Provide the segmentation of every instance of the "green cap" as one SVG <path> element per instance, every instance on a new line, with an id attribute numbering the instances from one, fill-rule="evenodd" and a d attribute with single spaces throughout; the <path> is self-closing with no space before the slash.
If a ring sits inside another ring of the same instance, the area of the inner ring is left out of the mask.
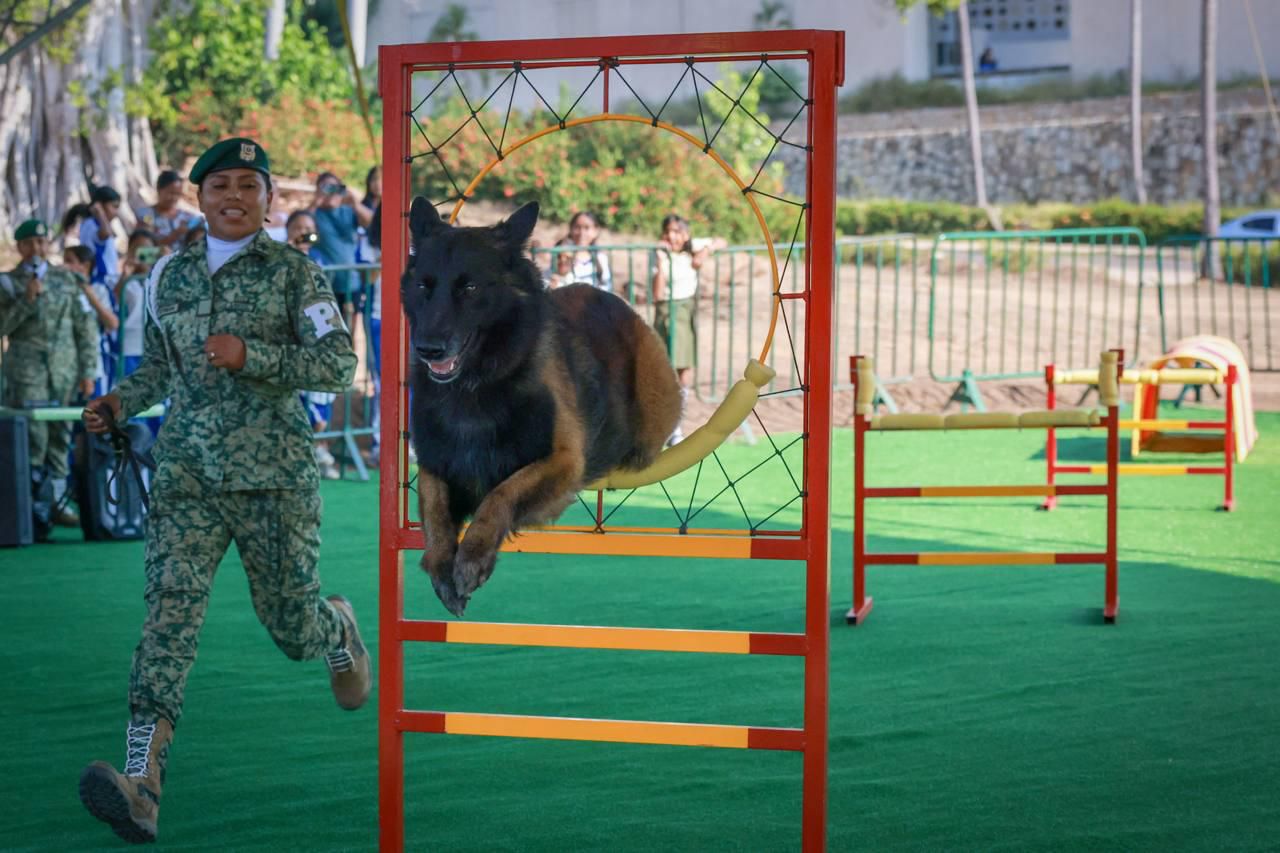
<path id="1" fill-rule="evenodd" d="M 14 239 L 18 241 L 35 237 L 47 237 L 49 233 L 48 226 L 42 221 L 38 219 L 28 219 L 19 225 L 14 234 Z"/>
<path id="2" fill-rule="evenodd" d="M 207 150 L 195 163 L 189 175 L 190 181 L 199 185 L 206 176 L 214 172 L 238 168 L 251 169 L 270 177 L 270 166 L 267 154 L 260 144 L 249 138 L 236 137 L 220 141 Z"/>

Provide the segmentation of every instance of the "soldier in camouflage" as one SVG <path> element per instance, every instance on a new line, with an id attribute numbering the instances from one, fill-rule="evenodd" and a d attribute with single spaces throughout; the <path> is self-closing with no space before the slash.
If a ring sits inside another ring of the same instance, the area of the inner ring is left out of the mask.
<path id="1" fill-rule="evenodd" d="M 9 346 L 3 362 L 3 405 L 14 408 L 37 405 L 69 405 L 77 393 L 86 398 L 92 394 L 99 335 L 98 325 L 75 274 L 49 265 L 46 259 L 49 249 L 48 228 L 44 222 L 33 219 L 20 224 L 14 235 L 22 262 L 12 271 L 0 274 L 0 337 L 8 336 Z M 66 486 L 71 425 L 64 422 L 33 421 L 29 423 L 29 453 L 32 476 L 42 476 L 44 471 L 53 480 L 55 500 L 61 498 Z M 79 524 L 74 514 L 65 511 L 55 520 L 64 524 Z"/>
<path id="2" fill-rule="evenodd" d="M 130 676 L 126 766 L 122 774 L 105 762 L 94 762 L 81 773 L 80 796 L 88 810 L 128 841 L 154 841 L 164 767 L 173 730 L 181 715 L 185 681 L 194 660 L 214 574 L 231 541 L 235 541 L 248 578 L 255 613 L 279 648 L 295 661 L 326 657 L 337 702 L 346 710 L 361 707 L 370 692 L 369 656 L 360 639 L 351 605 L 340 596 L 320 597 L 317 567 L 321 506 L 310 428 L 299 398 L 300 389 L 343 391 L 353 378 L 357 360 L 328 282 L 317 266 L 293 248 L 270 238 L 262 228 L 272 197 L 268 155 L 252 140 L 237 138 L 218 142 L 195 163 L 190 176 L 208 223 L 208 238 L 160 261 L 152 271 L 145 288 L 146 322 L 142 365 L 112 392 L 86 406 L 84 420 L 89 431 L 105 432 L 109 420 L 135 414 L 168 397 L 168 418 L 159 435 L 145 550 L 145 620 Z"/>

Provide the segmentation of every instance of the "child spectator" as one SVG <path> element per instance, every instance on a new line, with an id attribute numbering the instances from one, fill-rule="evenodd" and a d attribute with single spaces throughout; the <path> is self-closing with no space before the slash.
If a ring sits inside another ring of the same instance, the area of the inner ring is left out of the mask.
<path id="1" fill-rule="evenodd" d="M 132 374 L 141 363 L 145 315 L 142 300 L 146 279 L 159 255 L 158 239 L 148 230 L 137 230 L 130 236 L 127 254 L 120 281 L 115 292 L 121 322 L 120 343 L 120 377 Z"/>
<path id="2" fill-rule="evenodd" d="M 164 254 L 183 248 L 186 234 L 203 220 L 199 215 L 182 207 L 181 202 L 184 193 L 185 183 L 177 171 L 165 170 L 159 176 L 156 183 L 157 201 L 154 207 L 137 208 L 138 228 L 150 232 L 155 244 L 163 249 Z"/>
<path id="3" fill-rule="evenodd" d="M 568 239 L 560 242 L 580 247 L 577 251 L 569 254 L 570 265 L 567 273 L 561 274 L 557 286 L 579 283 L 586 283 L 606 291 L 612 291 L 612 279 L 607 255 L 595 247 L 601 231 L 601 222 L 594 213 L 587 211 L 578 211 L 570 218 Z"/>
<path id="4" fill-rule="evenodd" d="M 118 378 L 132 374 L 142 362 L 145 319 L 145 311 L 143 303 L 146 281 L 153 265 L 160 257 L 162 250 L 153 234 L 145 230 L 137 230 L 130 236 L 127 254 L 119 283 L 116 290 L 116 303 L 119 307 L 120 318 Z M 153 436 L 158 435 L 163 417 L 150 417 L 143 420 Z"/>
<path id="5" fill-rule="evenodd" d="M 90 276 L 91 283 L 112 287 L 118 278 L 119 260 L 113 225 L 118 216 L 121 198 L 113 188 L 105 187 L 94 187 L 91 193 L 91 201 L 87 204 L 77 204 L 69 209 L 63 219 L 63 231 L 67 232 L 78 223 L 78 234 L 80 244 L 89 248 L 94 253 L 94 261 Z"/>
<path id="6" fill-rule="evenodd" d="M 290 214 L 285 224 L 285 241 L 296 249 L 309 257 L 314 257 L 314 247 L 317 241 L 316 222 L 312 215 L 307 210 L 297 210 Z"/>
<path id="7" fill-rule="evenodd" d="M 565 237 L 556 243 L 551 259 L 549 265 L 543 272 L 544 280 L 549 288 L 555 288 L 574 283 L 573 277 L 576 252 L 568 248 L 574 245 L 570 237 Z"/>
<path id="8" fill-rule="evenodd" d="M 82 296 L 85 304 L 95 315 L 99 330 L 98 357 L 94 375 L 95 397 L 106 393 L 109 389 L 108 371 L 115 348 L 115 340 L 120 321 L 115 313 L 112 295 L 104 284 L 91 284 L 90 279 L 96 260 L 94 253 L 88 246 L 76 245 L 65 248 L 63 255 L 64 266 L 76 276 L 81 285 Z"/>
<path id="9" fill-rule="evenodd" d="M 680 383 L 682 402 L 686 400 L 693 380 L 692 369 L 696 362 L 697 331 L 696 326 L 696 296 L 698 284 L 698 271 L 714 249 L 724 248 L 728 243 L 721 238 L 691 238 L 688 221 L 672 213 L 662 220 L 662 235 L 654 259 L 652 294 L 655 307 L 654 328 L 667 344 L 668 353 Z M 678 424 L 668 443 L 675 444 L 683 439 L 682 427 Z"/>

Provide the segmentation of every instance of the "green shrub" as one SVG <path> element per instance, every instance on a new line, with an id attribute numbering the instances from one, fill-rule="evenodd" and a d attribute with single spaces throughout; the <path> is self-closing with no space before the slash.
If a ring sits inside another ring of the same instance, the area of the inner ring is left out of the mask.
<path id="1" fill-rule="evenodd" d="M 577 210 L 593 210 L 611 230 L 658 237 L 661 219 L 671 212 L 690 218 L 695 235 L 718 235 L 738 244 L 762 241 L 760 226 L 741 191 L 708 154 L 667 132 L 634 122 L 598 122 L 547 134 L 509 154 L 470 191 L 470 198 L 541 203 L 546 219 L 565 221 Z M 478 125 L 460 99 L 440 103 L 429 118 L 421 118 L 427 137 L 437 145 L 457 133 L 436 155 L 429 154 L 420 135 L 414 138 L 413 191 L 437 202 L 457 197 L 495 156 L 494 147 L 505 121 L 507 143 L 556 124 L 555 118 L 547 113 L 480 113 Z M 714 141 L 714 150 L 746 181 L 751 181 L 771 146 L 771 139 L 750 119 L 735 110 Z M 755 194 L 770 233 L 778 240 L 789 239 L 795 231 L 801 208 Z M 781 171 L 770 167 L 755 178 L 753 187 L 771 195 L 782 196 Z M 731 106 L 726 98 L 714 92 L 704 98 L 704 108 L 718 127 Z M 758 80 L 742 100 L 742 106 L 758 116 Z M 739 92 L 746 81 L 727 71 L 722 77 L 724 91 Z"/>

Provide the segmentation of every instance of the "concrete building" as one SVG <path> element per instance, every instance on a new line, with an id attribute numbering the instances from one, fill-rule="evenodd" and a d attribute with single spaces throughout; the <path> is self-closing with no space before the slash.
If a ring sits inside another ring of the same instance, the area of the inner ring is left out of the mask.
<path id="1" fill-rule="evenodd" d="M 1079 78 L 1128 70 L 1130 5 L 1122 0 L 970 0 L 976 58 L 989 47 L 997 65 L 988 82 L 1016 83 L 1051 75 Z M 761 4 L 752 0 L 463 0 L 469 28 L 482 40 L 749 30 Z M 920 6 L 903 16 L 891 0 L 789 0 L 784 13 L 796 28 L 844 29 L 846 36 L 846 88 L 854 88 L 871 79 L 899 74 L 911 80 L 953 76 L 958 69 L 954 16 L 933 18 Z M 1201 0 L 1144 0 L 1144 80 L 1175 81 L 1198 77 Z M 375 57 L 377 45 L 423 41 L 451 0 L 383 0 L 368 24 L 368 57 Z M 1219 0 L 1218 79 L 1260 74 L 1245 6 L 1247 0 Z M 1266 66 L 1274 77 L 1280 73 L 1280 3 L 1275 0 L 1252 0 L 1252 12 Z M 670 82 L 638 76 L 641 96 L 664 95 Z M 528 107 L 535 96 L 526 92 L 516 97 Z M 570 76 L 563 80 L 571 89 L 580 82 Z"/>

